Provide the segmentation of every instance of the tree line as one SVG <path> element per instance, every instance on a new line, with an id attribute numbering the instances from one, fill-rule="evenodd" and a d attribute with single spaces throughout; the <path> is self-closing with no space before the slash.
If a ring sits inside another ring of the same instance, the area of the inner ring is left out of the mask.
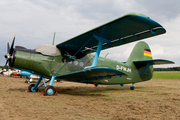
<path id="1" fill-rule="evenodd" d="M 9 69 L 13 70 L 15 69 L 7 66 L 0 66 L 0 69 L 4 69 L 8 70 Z"/>
<path id="2" fill-rule="evenodd" d="M 180 67 L 170 67 L 168 68 L 154 68 L 154 71 L 180 71 Z"/>

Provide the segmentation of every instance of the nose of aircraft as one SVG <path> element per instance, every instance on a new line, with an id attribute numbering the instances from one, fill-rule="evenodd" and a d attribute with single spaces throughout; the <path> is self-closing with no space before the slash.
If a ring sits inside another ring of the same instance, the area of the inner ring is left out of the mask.
<path id="1" fill-rule="evenodd" d="M 11 45 L 11 47 L 10 49 L 9 42 L 7 42 L 7 52 L 4 56 L 6 60 L 5 66 L 6 66 L 8 62 L 10 67 L 11 66 L 12 68 L 13 59 L 13 55 L 14 47 L 13 49 L 15 40 L 16 34 L 13 39 L 13 41 Z"/>

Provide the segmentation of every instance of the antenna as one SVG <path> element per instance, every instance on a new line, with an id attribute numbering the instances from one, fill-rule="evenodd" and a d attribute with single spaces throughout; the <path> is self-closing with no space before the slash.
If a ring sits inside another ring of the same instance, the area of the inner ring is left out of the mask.
<path id="1" fill-rule="evenodd" d="M 54 43 L 56 32 L 54 32 L 53 42 L 52 45 L 54 45 Z"/>

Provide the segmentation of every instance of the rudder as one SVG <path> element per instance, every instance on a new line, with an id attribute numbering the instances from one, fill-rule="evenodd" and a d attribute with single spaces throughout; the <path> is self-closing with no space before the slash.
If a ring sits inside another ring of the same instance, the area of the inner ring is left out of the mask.
<path id="1" fill-rule="evenodd" d="M 152 54 L 149 46 L 146 42 L 142 41 L 141 41 L 137 43 L 133 49 L 127 61 L 127 64 L 131 63 L 130 64 L 134 61 L 145 60 L 152 60 Z"/>

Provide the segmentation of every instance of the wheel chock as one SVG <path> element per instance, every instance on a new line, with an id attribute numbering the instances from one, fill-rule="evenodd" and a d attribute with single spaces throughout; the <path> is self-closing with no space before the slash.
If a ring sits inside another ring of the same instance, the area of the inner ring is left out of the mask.
<path id="1" fill-rule="evenodd" d="M 46 96 L 46 95 L 43 91 L 40 95 Z"/>
<path id="2" fill-rule="evenodd" d="M 30 92 L 28 89 L 24 92 Z"/>
<path id="3" fill-rule="evenodd" d="M 55 95 L 59 95 L 57 91 L 55 94 Z"/>

